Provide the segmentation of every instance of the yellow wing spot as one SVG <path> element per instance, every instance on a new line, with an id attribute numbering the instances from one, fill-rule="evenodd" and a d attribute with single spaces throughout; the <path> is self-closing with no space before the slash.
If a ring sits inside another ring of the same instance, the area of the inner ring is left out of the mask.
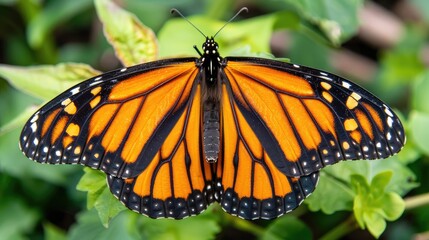
<path id="1" fill-rule="evenodd" d="M 345 141 L 342 143 L 343 149 L 348 150 L 350 147 L 349 143 Z"/>
<path id="2" fill-rule="evenodd" d="M 330 140 L 330 142 L 331 146 L 335 146 L 335 142 L 332 140 Z"/>
<path id="3" fill-rule="evenodd" d="M 76 148 L 75 146 L 74 153 L 75 154 L 77 155 L 81 153 L 81 148 L 82 147 L 78 146 Z"/>
<path id="4" fill-rule="evenodd" d="M 96 97 L 92 100 L 90 102 L 90 107 L 93 108 L 97 105 L 98 105 L 101 99 L 101 98 L 102 97 L 98 96 Z"/>
<path id="5" fill-rule="evenodd" d="M 328 150 L 327 149 L 323 149 L 322 152 L 325 156 L 326 155 L 328 154 Z"/>
<path id="6" fill-rule="evenodd" d="M 358 104 L 358 102 L 361 98 L 361 96 L 355 92 L 353 92 L 348 98 L 346 102 L 346 105 L 348 109 L 354 109 Z"/>
<path id="7" fill-rule="evenodd" d="M 88 146 L 88 150 L 91 151 L 93 148 L 93 144 L 91 144 Z"/>
<path id="8" fill-rule="evenodd" d="M 96 95 L 99 93 L 100 93 L 101 89 L 101 87 L 99 86 L 91 90 L 91 94 L 95 96 Z"/>
<path id="9" fill-rule="evenodd" d="M 62 106 L 66 106 L 72 102 L 70 98 L 68 98 L 63 101 L 61 103 Z"/>
<path id="10" fill-rule="evenodd" d="M 100 154 L 99 153 L 95 153 L 94 156 L 95 158 L 99 158 Z"/>
<path id="11" fill-rule="evenodd" d="M 352 97 L 358 101 L 362 98 L 361 97 L 358 93 L 354 92 L 351 94 L 351 98 Z"/>
<path id="12" fill-rule="evenodd" d="M 357 129 L 358 126 L 356 121 L 353 119 L 348 119 L 344 121 L 344 126 L 347 132 L 348 131 L 352 131 L 356 129 Z"/>
<path id="13" fill-rule="evenodd" d="M 358 105 L 358 101 L 351 96 L 350 96 L 347 98 L 346 105 L 348 109 L 353 109 Z"/>
<path id="14" fill-rule="evenodd" d="M 320 84 L 322 87 L 323 88 L 326 90 L 330 90 L 332 86 L 330 86 L 332 85 L 326 82 L 321 82 Z"/>
<path id="15" fill-rule="evenodd" d="M 323 98 L 324 98 L 330 103 L 332 103 L 333 99 L 332 95 L 325 91 L 323 91 L 322 94 Z"/>
<path id="16" fill-rule="evenodd" d="M 74 103 L 75 102 L 71 102 L 65 107 L 64 111 L 69 114 L 72 115 L 74 115 L 76 113 L 77 109 Z"/>
<path id="17" fill-rule="evenodd" d="M 79 135 L 80 129 L 79 125 L 78 125 L 74 123 L 70 123 L 67 128 L 66 131 L 66 133 L 70 136 L 74 137 Z"/>

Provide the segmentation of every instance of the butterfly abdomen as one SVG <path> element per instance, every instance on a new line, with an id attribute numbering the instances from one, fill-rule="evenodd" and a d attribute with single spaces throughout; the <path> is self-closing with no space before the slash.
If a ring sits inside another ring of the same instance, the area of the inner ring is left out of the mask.
<path id="1" fill-rule="evenodd" d="M 212 163 L 217 161 L 220 148 L 220 139 L 219 108 L 218 103 L 210 101 L 206 101 L 204 105 L 203 116 L 203 141 L 204 153 L 206 161 Z"/>

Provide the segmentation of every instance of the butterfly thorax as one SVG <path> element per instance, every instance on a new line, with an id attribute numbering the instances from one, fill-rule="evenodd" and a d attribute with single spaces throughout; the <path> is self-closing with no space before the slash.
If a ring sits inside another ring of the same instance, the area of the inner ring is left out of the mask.
<path id="1" fill-rule="evenodd" d="M 212 37 L 211 38 L 207 38 L 202 47 L 203 53 L 200 59 L 200 69 L 202 76 L 201 82 L 202 88 L 202 100 L 203 114 L 202 118 L 203 122 L 203 143 L 205 159 L 209 162 L 216 162 L 218 158 L 220 147 L 220 105 L 221 91 L 220 74 L 222 58 L 220 56 L 218 52 L 218 45 Z"/>
<path id="2" fill-rule="evenodd" d="M 217 81 L 218 77 L 219 70 L 221 66 L 221 62 L 222 60 L 218 52 L 218 44 L 214 41 L 213 37 L 209 38 L 206 38 L 206 40 L 202 46 L 203 52 L 201 59 L 202 66 L 202 70 L 204 71 L 204 79 L 207 85 L 207 86 L 211 87 L 215 85 Z"/>

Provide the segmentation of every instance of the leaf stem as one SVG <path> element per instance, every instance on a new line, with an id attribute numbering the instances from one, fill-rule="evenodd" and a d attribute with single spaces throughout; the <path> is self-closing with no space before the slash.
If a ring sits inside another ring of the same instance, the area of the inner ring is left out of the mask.
<path id="1" fill-rule="evenodd" d="M 408 197 L 404 199 L 405 203 L 405 208 L 406 210 L 410 210 L 421 206 L 428 205 L 429 205 L 429 193 L 425 193 L 425 194 L 418 195 L 416 196 Z"/>
<path id="2" fill-rule="evenodd" d="M 357 224 L 353 215 L 351 215 L 347 220 L 343 222 L 321 237 L 320 240 L 333 240 L 342 238 L 342 237 L 351 232 L 357 229 L 358 229 L 358 224 Z"/>

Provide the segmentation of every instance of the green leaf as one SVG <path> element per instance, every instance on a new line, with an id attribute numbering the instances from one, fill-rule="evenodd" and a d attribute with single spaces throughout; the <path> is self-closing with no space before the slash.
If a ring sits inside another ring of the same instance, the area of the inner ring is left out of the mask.
<path id="1" fill-rule="evenodd" d="M 5 78 L 7 81 L 18 89 L 31 95 L 47 100 L 51 99 L 58 95 L 65 90 L 86 79 L 100 74 L 100 72 L 85 64 L 67 63 L 62 63 L 54 66 L 20 67 L 0 64 L 0 76 Z"/>
<path id="2" fill-rule="evenodd" d="M 353 208 L 356 219 L 361 228 L 367 228 L 373 236 L 378 238 L 385 229 L 386 225 L 386 220 L 391 221 L 398 219 L 402 214 L 405 208 L 405 204 L 401 197 L 396 193 L 387 191 L 386 187 L 387 187 L 392 177 L 393 173 L 392 171 L 386 171 L 378 174 L 373 177 L 371 184 L 368 184 L 367 180 L 362 176 L 358 175 L 351 175 L 351 181 L 356 195 Z"/>
<path id="3" fill-rule="evenodd" d="M 426 155 L 429 155 L 429 143 L 428 139 L 429 133 L 429 113 L 425 113 L 416 111 L 412 111 L 410 114 L 409 121 L 410 130 L 411 132 L 410 137 L 415 145 Z"/>
<path id="4" fill-rule="evenodd" d="M 88 197 L 87 204 L 88 209 L 90 209 L 95 206 L 95 202 L 102 192 L 103 192 L 106 187 L 106 175 L 100 171 L 91 169 L 92 168 L 84 168 L 84 173 L 76 187 L 77 190 L 81 191 L 88 192 L 87 197 Z"/>
<path id="5" fill-rule="evenodd" d="M 313 239 L 311 231 L 303 222 L 296 218 L 292 216 L 284 216 L 277 219 L 272 223 L 268 226 L 261 238 L 261 240 L 278 240 L 297 239 L 297 236 L 299 236 L 299 239 L 309 239 L 307 240 Z"/>
<path id="6" fill-rule="evenodd" d="M 408 31 L 403 34 L 403 37 L 399 43 L 392 49 L 382 53 L 380 61 L 380 67 L 377 78 L 377 86 L 375 86 L 379 95 L 383 96 L 383 100 L 388 101 L 388 100 L 393 101 L 397 100 L 398 96 L 405 95 L 404 86 L 406 86 L 424 72 L 425 66 L 422 60 L 421 53 L 423 50 L 425 43 L 425 36 L 420 31 L 411 28 L 412 29 L 405 29 Z"/>
<path id="7" fill-rule="evenodd" d="M 307 35 L 297 33 L 293 35 L 292 44 L 289 51 L 288 55 L 293 63 L 305 65 L 315 67 L 322 70 L 330 72 L 333 70 L 330 63 L 330 49 L 325 45 L 308 37 Z M 308 54 L 302 54 L 304 53 L 310 53 Z M 311 54 L 311 57 L 308 56 Z"/>
<path id="8" fill-rule="evenodd" d="M 386 222 L 382 217 L 382 216 L 374 212 L 368 212 L 363 215 L 363 219 L 364 223 L 366 223 L 368 230 L 374 237 L 378 238 L 384 231 L 386 227 Z"/>
<path id="9" fill-rule="evenodd" d="M 109 188 L 106 187 L 101 193 L 99 197 L 97 199 L 94 204 L 95 209 L 97 210 L 101 221 L 104 227 L 108 227 L 111 220 L 121 212 L 128 209 L 118 200 L 118 199 L 114 197 Z"/>
<path id="10" fill-rule="evenodd" d="M 171 219 L 152 219 L 145 217 L 139 218 L 142 222 L 141 228 L 143 237 L 149 240 L 205 240 L 214 239 L 217 233 L 219 233 L 221 229 L 217 223 L 216 218 L 213 213 L 207 210 L 205 212 L 197 216 L 184 219 L 179 221 Z"/>
<path id="11" fill-rule="evenodd" d="M 24 110 L 23 112 L 7 123 L 1 126 L 0 127 L 0 136 L 12 131 L 13 130 L 22 127 L 25 123 L 30 117 L 38 108 L 39 107 L 31 106 Z"/>
<path id="12" fill-rule="evenodd" d="M 89 211 L 85 211 L 78 214 L 77 219 L 77 224 L 73 225 L 70 230 L 68 235 L 68 239 L 73 240 L 80 240 L 103 239 L 110 240 L 118 239 L 125 240 L 142 239 L 142 237 L 137 234 L 137 231 L 132 230 L 138 227 L 132 223 L 133 219 L 132 215 L 136 215 L 137 214 L 129 211 L 125 211 L 115 217 L 111 222 L 108 228 L 103 227 L 98 216 L 96 211 L 94 209 Z"/>
<path id="13" fill-rule="evenodd" d="M 343 41 L 349 38 L 357 32 L 359 26 L 358 11 L 363 5 L 363 0 L 336 1 L 324 0 L 303 0 L 299 1 L 291 0 L 283 0 L 293 6 L 299 11 L 301 16 L 305 16 L 304 17 L 308 23 L 303 26 L 313 24 L 317 26 L 334 45 L 338 45 Z"/>
<path id="14" fill-rule="evenodd" d="M 18 178 L 30 180 L 33 177 L 45 180 L 51 183 L 59 185 L 68 183 L 69 181 L 68 177 L 79 169 L 74 166 L 44 165 L 36 163 L 28 159 L 19 151 L 17 138 L 18 140 L 22 129 L 15 129 L 3 134 L 0 138 L 0 168 L 2 172 L 7 173 Z M 32 189 L 36 191 L 37 193 L 37 189 Z"/>
<path id="15" fill-rule="evenodd" d="M 156 37 L 152 30 L 141 23 L 136 16 L 122 9 L 109 0 L 96 0 L 95 2 L 97 13 L 103 25 L 105 36 L 114 48 L 117 56 L 125 66 L 129 66 L 150 61 L 156 60 L 158 51 Z"/>
<path id="16" fill-rule="evenodd" d="M 63 22 L 71 18 L 79 13 L 83 12 L 83 10 L 88 9 L 92 6 L 92 1 L 84 0 L 76 0 L 72 1 L 49 1 L 43 9 L 43 11 L 36 14 L 34 18 L 30 22 L 28 28 L 27 36 L 29 42 L 32 47 L 37 48 L 41 47 L 50 36 L 54 28 Z"/>
<path id="17" fill-rule="evenodd" d="M 429 70 L 425 70 L 421 75 L 417 77 L 416 81 L 413 82 L 412 87 L 411 103 L 414 110 L 419 111 L 423 113 L 429 114 L 429 93 L 428 95 L 429 89 Z"/>
<path id="18" fill-rule="evenodd" d="M 305 202 L 309 207 L 310 210 L 315 211 L 321 210 L 327 214 L 331 214 L 337 211 L 346 210 L 352 211 L 353 207 L 353 200 L 355 197 L 355 193 L 352 188 L 351 175 L 359 175 L 365 179 L 369 180 L 381 172 L 390 171 L 395 173 L 386 187 L 387 191 L 391 191 L 403 195 L 418 185 L 414 181 L 416 178 L 413 172 L 400 161 L 399 162 L 397 154 L 388 159 L 369 161 L 350 161 L 342 162 L 332 166 L 327 167 L 321 171 L 321 175 L 319 183 L 315 191 Z"/>
<path id="19" fill-rule="evenodd" d="M 87 205 L 88 209 L 95 207 L 99 215 L 101 221 L 103 225 L 107 228 L 111 219 L 117 215 L 122 211 L 126 209 L 120 202 L 120 201 L 113 196 L 106 184 L 106 175 L 100 171 L 88 168 L 84 168 L 85 174 L 83 175 L 76 188 L 81 191 L 87 192 Z"/>
<path id="20" fill-rule="evenodd" d="M 307 199 L 305 201 L 311 211 L 317 211 L 321 210 L 326 214 L 331 214 L 337 211 L 347 210 L 351 210 L 353 206 L 353 202 L 354 194 L 349 185 L 339 180 L 333 176 L 328 174 L 324 171 L 320 171 L 320 179 L 316 189 L 312 195 Z"/>

